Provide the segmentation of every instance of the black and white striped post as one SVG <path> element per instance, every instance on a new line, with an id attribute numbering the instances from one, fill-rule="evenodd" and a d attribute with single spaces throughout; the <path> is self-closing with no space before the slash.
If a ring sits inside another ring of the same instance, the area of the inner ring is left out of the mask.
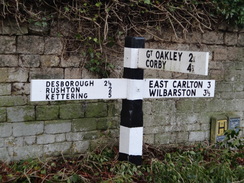
<path id="1" fill-rule="evenodd" d="M 138 48 L 145 48 L 145 39 L 141 37 L 125 37 L 124 60 L 124 72 L 123 77 L 128 79 L 127 98 L 122 100 L 121 120 L 120 125 L 119 155 L 119 161 L 128 161 L 137 165 L 140 165 L 142 162 L 142 157 L 143 135 L 143 114 L 142 110 L 143 98 L 142 91 L 144 71 L 143 69 L 137 69 L 138 52 Z"/>

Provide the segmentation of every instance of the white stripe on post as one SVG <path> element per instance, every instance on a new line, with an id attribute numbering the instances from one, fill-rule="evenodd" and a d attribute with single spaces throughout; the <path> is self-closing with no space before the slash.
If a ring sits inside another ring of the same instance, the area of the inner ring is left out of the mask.
<path id="1" fill-rule="evenodd" d="M 143 134 L 143 115 L 142 111 L 143 93 L 142 91 L 143 87 L 143 81 L 144 69 L 137 69 L 138 55 L 138 48 L 144 48 L 145 43 L 145 39 L 138 37 L 125 37 L 124 62 L 124 72 L 123 77 L 128 79 L 127 84 L 127 98 L 122 100 L 121 120 L 120 125 L 120 135 L 119 156 L 119 160 L 124 161 L 128 161 L 137 165 L 140 165 L 142 162 L 142 156 Z"/>
<path id="2" fill-rule="evenodd" d="M 143 127 L 138 127 L 132 128 L 121 126 L 120 127 L 120 136 L 125 138 L 120 138 L 119 145 L 120 152 L 122 153 L 139 156 L 142 156 L 142 141 L 140 137 L 144 136 L 143 135 Z"/>

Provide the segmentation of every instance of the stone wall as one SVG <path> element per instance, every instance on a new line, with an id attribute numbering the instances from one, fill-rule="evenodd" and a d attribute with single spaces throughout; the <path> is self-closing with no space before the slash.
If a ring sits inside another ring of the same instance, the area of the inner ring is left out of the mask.
<path id="1" fill-rule="evenodd" d="M 30 79 L 68 79 L 91 78 L 96 77 L 83 68 L 85 58 L 80 54 L 63 55 L 65 44 L 64 40 L 55 34 L 56 27 L 51 27 L 50 31 L 44 35 L 35 32 L 27 25 L 18 25 L 13 22 L 2 21 L 0 29 L 0 159 L 7 160 L 16 160 L 31 157 L 65 154 L 82 153 L 95 146 L 98 140 L 104 135 L 108 138 L 108 130 L 110 136 L 116 140 L 118 136 L 118 131 L 120 118 L 121 100 L 106 101 L 102 100 L 82 101 L 42 102 L 30 102 L 29 98 L 30 92 Z M 154 144 L 185 144 L 208 141 L 210 136 L 210 117 L 215 114 L 228 113 L 235 113 L 241 117 L 241 128 L 244 128 L 243 118 L 244 114 L 244 32 L 239 30 L 230 30 L 223 27 L 217 31 L 195 32 L 183 35 L 176 39 L 174 34 L 166 28 L 161 35 L 157 35 L 161 40 L 151 35 L 143 35 L 146 39 L 146 48 L 170 49 L 200 51 L 206 51 L 210 52 L 209 75 L 204 76 L 167 72 L 145 70 L 145 78 L 180 79 L 212 79 L 216 80 L 215 98 L 162 99 L 144 100 L 143 106 L 144 114 L 144 142 Z M 122 76 L 123 60 L 123 47 L 119 47 L 116 54 L 112 54 L 110 58 L 116 67 L 112 77 Z"/>

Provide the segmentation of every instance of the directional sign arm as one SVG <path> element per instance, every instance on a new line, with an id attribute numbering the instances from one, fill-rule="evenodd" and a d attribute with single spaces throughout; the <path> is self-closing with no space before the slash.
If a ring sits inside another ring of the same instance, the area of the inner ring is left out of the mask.
<path id="1" fill-rule="evenodd" d="M 201 52 L 183 51 L 171 50 L 149 49 L 139 49 L 138 64 L 138 68 L 151 69 L 169 71 L 194 74 L 207 75 L 208 73 L 208 67 L 209 53 L 207 52 Z"/>

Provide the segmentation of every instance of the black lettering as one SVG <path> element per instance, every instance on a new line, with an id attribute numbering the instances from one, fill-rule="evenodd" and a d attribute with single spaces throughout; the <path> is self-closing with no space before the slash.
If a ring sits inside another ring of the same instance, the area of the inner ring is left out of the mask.
<path id="1" fill-rule="evenodd" d="M 146 60 L 146 67 L 149 67 L 149 60 Z"/>
<path id="2" fill-rule="evenodd" d="M 155 55 L 158 60 L 160 57 L 160 52 L 158 51 L 157 50 Z"/>
<path id="3" fill-rule="evenodd" d="M 177 89 L 173 89 L 173 96 L 177 96 Z"/>
<path id="4" fill-rule="evenodd" d="M 149 59 L 152 54 L 152 51 L 154 50 L 147 50 L 146 55 L 147 59 L 148 57 Z"/>
<path id="5" fill-rule="evenodd" d="M 155 96 L 156 92 L 156 89 L 149 89 L 149 95 L 151 96 Z"/>
<path id="6" fill-rule="evenodd" d="M 178 52 L 179 60 L 180 62 L 181 60 L 181 59 L 183 52 Z"/>
<path id="7" fill-rule="evenodd" d="M 51 95 L 47 94 L 46 95 L 46 100 L 50 100 L 49 96 Z"/>
<path id="8" fill-rule="evenodd" d="M 163 96 L 167 96 L 167 89 L 164 89 L 163 92 Z"/>
<path id="9" fill-rule="evenodd" d="M 166 61 L 163 61 L 163 70 L 165 70 Z"/>
<path id="10" fill-rule="evenodd" d="M 176 61 L 177 61 L 177 52 L 174 52 L 173 55 L 173 60 Z"/>
<path id="11" fill-rule="evenodd" d="M 46 93 L 50 93 L 50 89 L 48 88 L 46 88 Z"/>
<path id="12" fill-rule="evenodd" d="M 46 81 L 46 87 L 49 87 L 50 86 L 50 82 L 48 81 Z"/>
<path id="13" fill-rule="evenodd" d="M 165 60 L 169 60 L 168 56 L 169 52 L 165 52 Z"/>

